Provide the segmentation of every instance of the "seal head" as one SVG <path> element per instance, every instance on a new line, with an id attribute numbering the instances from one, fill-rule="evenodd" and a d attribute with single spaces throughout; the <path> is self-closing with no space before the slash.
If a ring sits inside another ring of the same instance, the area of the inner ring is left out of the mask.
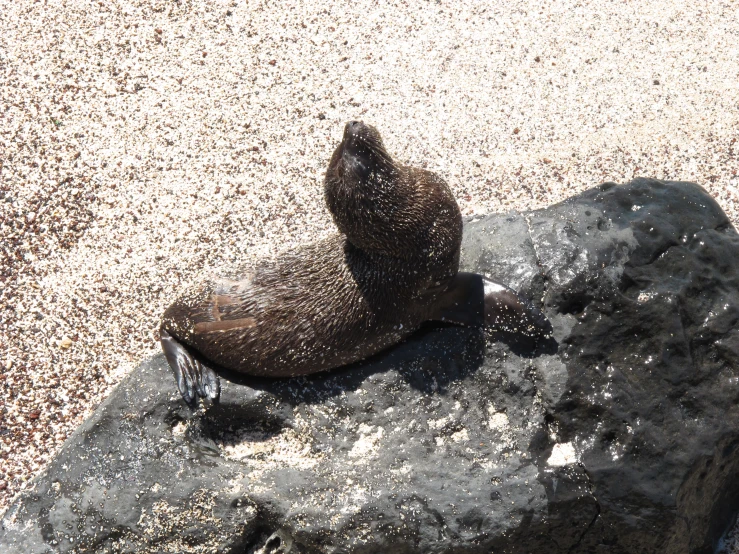
<path id="1" fill-rule="evenodd" d="M 324 182 L 325 197 L 327 205 L 339 230 L 352 245 L 368 253 L 380 254 L 418 264 L 433 275 L 438 287 L 457 273 L 462 233 L 461 213 L 448 185 L 437 175 L 428 171 L 399 164 L 387 153 L 379 133 L 375 128 L 358 121 L 346 123 L 342 140 L 332 155 Z M 408 271 L 410 266 L 405 266 L 402 271 Z"/>

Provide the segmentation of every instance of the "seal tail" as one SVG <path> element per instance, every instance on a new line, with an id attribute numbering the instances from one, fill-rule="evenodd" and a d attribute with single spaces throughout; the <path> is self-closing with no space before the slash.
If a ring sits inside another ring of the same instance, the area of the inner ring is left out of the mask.
<path id="1" fill-rule="evenodd" d="M 198 397 L 216 404 L 220 396 L 220 382 L 216 373 L 210 368 L 204 365 L 180 342 L 165 329 L 161 327 L 160 331 L 162 348 L 166 358 L 174 374 L 178 389 L 185 402 L 192 408 L 196 405 Z"/>

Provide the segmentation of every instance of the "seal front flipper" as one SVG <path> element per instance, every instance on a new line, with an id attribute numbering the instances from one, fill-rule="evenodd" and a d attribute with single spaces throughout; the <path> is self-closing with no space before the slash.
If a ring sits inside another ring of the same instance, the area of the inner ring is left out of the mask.
<path id="1" fill-rule="evenodd" d="M 552 329 L 551 324 L 539 309 L 515 291 L 501 284 L 474 273 L 459 272 L 450 283 L 446 291 L 439 296 L 428 319 L 470 326 L 484 326 L 500 331 L 518 333 L 533 337 L 545 337 L 551 335 Z"/>
<path id="2" fill-rule="evenodd" d="M 220 394 L 220 380 L 214 371 L 201 363 L 176 339 L 165 330 L 161 328 L 161 344 L 166 358 L 174 374 L 179 391 L 187 404 L 192 407 L 196 405 L 198 396 L 214 403 L 218 401 Z"/>
<path id="3" fill-rule="evenodd" d="M 427 320 L 439 321 L 472 327 L 482 327 L 485 322 L 484 297 L 484 278 L 479 274 L 459 272 L 452 280 L 445 291 L 434 302 L 432 311 Z M 429 289 L 428 294 L 435 294 L 437 289 Z"/>
<path id="4" fill-rule="evenodd" d="M 497 331 L 503 331 L 523 334 L 532 337 L 550 337 L 553 330 L 551 324 L 544 314 L 530 302 L 517 292 L 501 284 L 486 278 L 482 278 L 484 291 L 484 317 L 486 326 L 490 327 Z"/>

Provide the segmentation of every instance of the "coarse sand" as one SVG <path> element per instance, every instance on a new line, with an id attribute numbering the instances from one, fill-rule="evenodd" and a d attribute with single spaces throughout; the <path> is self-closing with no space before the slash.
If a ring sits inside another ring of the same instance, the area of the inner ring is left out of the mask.
<path id="1" fill-rule="evenodd" d="M 737 224 L 739 193 L 739 2 L 663 2 L 458 0 L 393 2 L 157 0 L 59 1 L 4 0 L 0 10 L 0 511 L 47 463 L 70 434 L 132 367 L 158 351 L 158 318 L 180 288 L 196 276 L 237 260 L 249 264 L 334 231 L 322 197 L 323 171 L 347 120 L 358 118 L 377 126 L 397 160 L 437 171 L 449 182 L 465 214 L 541 208 L 605 181 L 625 182 L 635 176 L 696 181 L 708 189 Z"/>

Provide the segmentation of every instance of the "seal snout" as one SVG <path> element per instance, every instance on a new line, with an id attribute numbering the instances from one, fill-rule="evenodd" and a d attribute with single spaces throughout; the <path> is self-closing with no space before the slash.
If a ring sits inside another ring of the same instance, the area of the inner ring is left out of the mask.
<path id="1" fill-rule="evenodd" d="M 356 147 L 369 133 L 369 127 L 361 121 L 354 120 L 346 123 L 344 132 L 343 141 L 345 147 Z"/>
<path id="2" fill-rule="evenodd" d="M 353 120 L 346 123 L 341 146 L 345 153 L 362 153 L 368 150 L 373 151 L 384 150 L 379 132 L 373 127 L 358 120 Z"/>
<path id="3" fill-rule="evenodd" d="M 341 147 L 342 149 L 342 157 L 346 168 L 358 175 L 367 175 L 369 163 L 368 156 L 368 147 L 367 140 L 371 135 L 371 128 L 360 121 L 354 120 L 346 123 Z"/>
<path id="4" fill-rule="evenodd" d="M 386 173 L 393 170 L 393 164 L 392 160 L 385 150 L 379 132 L 373 127 L 359 120 L 351 120 L 345 124 L 342 141 L 336 150 L 329 167 L 329 172 L 341 180 L 351 176 L 360 180 L 364 180 L 374 173 Z"/>

